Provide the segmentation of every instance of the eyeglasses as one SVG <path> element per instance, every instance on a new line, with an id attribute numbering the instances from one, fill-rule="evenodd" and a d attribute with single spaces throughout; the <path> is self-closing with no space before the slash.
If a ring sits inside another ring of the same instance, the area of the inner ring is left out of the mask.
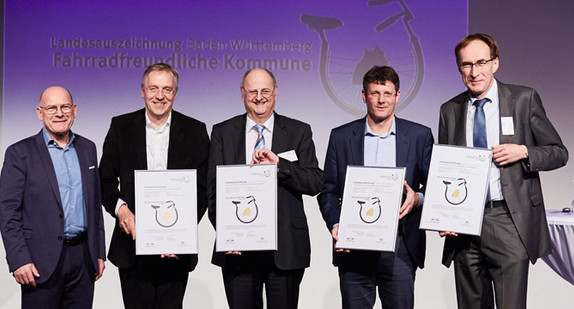
<path id="1" fill-rule="evenodd" d="M 487 65 L 487 64 L 497 58 L 492 58 L 488 60 L 480 60 L 476 62 L 473 63 L 469 62 L 464 62 L 459 65 L 460 69 L 463 71 L 470 71 L 475 65 L 477 69 L 481 69 Z"/>
<path id="2" fill-rule="evenodd" d="M 38 107 L 46 111 L 46 113 L 52 115 L 57 113 L 59 107 L 62 113 L 66 114 L 71 112 L 73 108 L 74 105 L 72 104 L 65 104 L 65 105 L 58 106 L 60 107 L 54 105 L 45 107 L 41 106 Z"/>
<path id="3" fill-rule="evenodd" d="M 390 98 L 397 95 L 396 93 L 387 92 L 381 93 L 377 91 L 373 92 L 367 92 L 368 96 L 370 96 L 375 99 L 380 99 L 381 97 L 381 96 L 385 98 Z"/>
<path id="4" fill-rule="evenodd" d="M 245 95 L 246 94 L 248 98 L 248 99 L 252 99 L 256 97 L 260 92 L 261 97 L 268 99 L 273 95 L 274 91 L 270 89 L 266 88 L 259 91 L 259 90 L 249 90 L 242 89 Z"/>
<path id="5" fill-rule="evenodd" d="M 154 95 L 159 93 L 160 92 L 165 95 L 171 95 L 175 93 L 175 89 L 170 87 L 161 88 L 154 86 L 150 87 L 145 87 L 146 90 Z"/>

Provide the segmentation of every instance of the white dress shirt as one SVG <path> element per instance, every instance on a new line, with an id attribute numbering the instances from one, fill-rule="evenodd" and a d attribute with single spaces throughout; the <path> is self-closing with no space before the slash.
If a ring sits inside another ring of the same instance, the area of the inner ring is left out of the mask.
<path id="1" fill-rule="evenodd" d="M 168 151 L 171 119 L 172 119 L 171 111 L 166 122 L 160 128 L 156 128 L 149 118 L 146 111 L 145 116 L 146 124 L 145 128 L 146 132 L 146 146 L 147 170 L 166 170 L 167 168 Z M 121 198 L 119 198 L 115 210 L 116 215 L 121 205 L 126 204 Z"/>
<path id="2" fill-rule="evenodd" d="M 487 144 L 489 149 L 496 145 L 499 145 L 500 124 L 499 99 L 497 81 L 495 80 L 491 88 L 487 93 L 485 98 L 489 99 L 483 108 L 485 113 L 487 136 Z M 502 193 L 500 178 L 500 170 L 493 161 L 491 165 L 489 182 L 490 198 L 495 201 L 504 199 Z M 473 104 L 477 99 L 473 97 L 469 97 L 466 124 L 466 139 L 468 147 L 473 147 L 473 133 L 474 117 L 476 108 Z"/>

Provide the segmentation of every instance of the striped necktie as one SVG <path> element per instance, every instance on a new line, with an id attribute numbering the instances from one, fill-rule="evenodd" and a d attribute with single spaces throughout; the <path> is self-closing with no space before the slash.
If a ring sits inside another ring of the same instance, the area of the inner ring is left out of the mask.
<path id="1" fill-rule="evenodd" d="M 255 145 L 254 150 L 258 150 L 266 148 L 265 147 L 265 140 L 263 134 L 263 132 L 265 128 L 263 125 L 254 125 L 253 128 L 257 131 L 258 135 Z"/>

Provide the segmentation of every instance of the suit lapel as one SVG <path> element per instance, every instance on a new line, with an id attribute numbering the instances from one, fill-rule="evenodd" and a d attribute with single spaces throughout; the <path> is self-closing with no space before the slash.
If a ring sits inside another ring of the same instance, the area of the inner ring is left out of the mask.
<path id="1" fill-rule="evenodd" d="M 143 109 L 141 113 L 137 113 L 135 118 L 131 127 L 133 139 L 132 140 L 134 146 L 130 148 L 134 150 L 133 154 L 135 157 L 137 164 L 138 169 L 147 169 L 147 158 L 146 139 L 145 116 L 145 109 Z"/>
<path id="2" fill-rule="evenodd" d="M 177 159 L 181 150 L 181 146 L 184 142 L 184 138 L 181 132 L 182 129 L 181 122 L 179 119 L 179 115 L 174 111 L 172 111 L 172 117 L 170 127 L 169 142 L 168 149 L 167 168 L 172 169 L 177 168 Z"/>
<path id="3" fill-rule="evenodd" d="M 457 130 L 455 130 L 453 139 L 454 139 L 454 145 L 467 146 L 466 135 L 466 120 L 468 104 L 468 96 L 467 92 L 465 92 L 457 97 L 453 100 L 457 103 L 453 105 L 452 113 L 454 118 L 453 128 L 460 128 Z"/>
<path id="4" fill-rule="evenodd" d="M 232 148 L 229 154 L 233 154 L 233 158 L 230 161 L 234 164 L 245 164 L 246 155 L 245 144 L 246 119 L 247 115 L 245 114 L 240 117 L 237 117 L 235 121 L 232 123 L 233 129 L 230 133 L 229 131 L 230 137 L 229 144 Z M 273 142 L 274 144 L 276 140 L 274 138 Z M 224 140 L 228 140 L 225 137 Z"/>
<path id="5" fill-rule="evenodd" d="M 349 140 L 349 146 L 351 151 L 352 159 L 349 165 L 364 166 L 364 138 L 366 122 L 366 116 L 357 122 L 353 129 L 352 135 Z"/>
<path id="6" fill-rule="evenodd" d="M 282 152 L 287 151 L 285 143 L 286 143 L 288 134 L 283 121 L 283 117 L 275 113 L 274 114 L 274 119 L 272 145 L 272 150 L 276 155 Z"/>
<path id="7" fill-rule="evenodd" d="M 497 81 L 498 85 L 499 101 L 499 117 L 512 117 L 514 113 L 514 101 L 511 93 L 506 85 Z M 499 140 L 500 144 L 509 143 L 513 143 L 512 139 L 512 135 L 503 135 L 502 128 L 502 118 L 499 121 Z"/>
<path id="8" fill-rule="evenodd" d="M 401 119 L 395 117 L 396 123 L 395 127 L 396 131 L 396 166 L 398 167 L 402 166 L 406 166 L 406 159 L 408 156 L 410 140 L 408 134 L 409 134 L 409 130 L 403 127 L 404 124 Z"/>
<path id="9" fill-rule="evenodd" d="M 82 183 L 82 189 L 84 197 L 84 200 L 86 204 L 86 215 L 89 215 L 90 213 L 89 209 L 91 209 L 88 204 L 92 199 L 89 194 L 88 189 L 89 187 L 88 180 L 85 169 L 87 170 L 90 166 L 89 165 L 88 158 L 89 154 L 87 154 L 83 144 L 80 137 L 76 134 L 76 138 L 73 143 L 76 153 L 78 159 L 81 177 Z M 90 222 L 89 219 L 88 217 L 88 222 Z M 96 166 L 93 167 L 96 168 Z"/>
<path id="10" fill-rule="evenodd" d="M 57 179 L 52 161 L 43 136 L 43 131 L 39 131 L 41 132 L 36 136 L 36 148 L 38 152 L 41 162 L 50 184 L 51 188 L 60 208 L 63 209 Z"/>

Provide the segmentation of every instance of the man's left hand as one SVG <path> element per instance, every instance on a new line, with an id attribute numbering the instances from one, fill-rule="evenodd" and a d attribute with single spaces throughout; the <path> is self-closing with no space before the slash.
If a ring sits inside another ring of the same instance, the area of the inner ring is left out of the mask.
<path id="1" fill-rule="evenodd" d="M 523 159 L 527 158 L 527 150 L 526 146 L 522 145 L 512 144 L 503 144 L 497 145 L 492 147 L 493 153 L 493 160 L 498 166 L 502 166 L 516 162 Z"/>
<path id="2" fill-rule="evenodd" d="M 412 189 L 407 183 L 405 180 L 404 185 L 404 186 L 406 190 L 406 196 L 405 200 L 400 208 L 399 217 L 399 219 L 402 219 L 405 215 L 409 214 L 414 207 L 419 204 L 420 198 Z"/>
<path id="3" fill-rule="evenodd" d="M 179 259 L 179 257 L 177 255 L 173 254 L 161 254 L 161 258 L 174 259 Z"/>
<path id="4" fill-rule="evenodd" d="M 98 267 L 99 269 L 97 275 L 96 273 L 95 281 L 96 281 L 102 277 L 104 269 L 105 269 L 105 261 L 102 259 L 98 259 Z"/>
<path id="5" fill-rule="evenodd" d="M 256 150 L 253 152 L 252 159 L 250 165 L 256 164 L 273 163 L 278 165 L 279 163 L 279 157 L 269 149 L 259 149 L 261 150 Z"/>

